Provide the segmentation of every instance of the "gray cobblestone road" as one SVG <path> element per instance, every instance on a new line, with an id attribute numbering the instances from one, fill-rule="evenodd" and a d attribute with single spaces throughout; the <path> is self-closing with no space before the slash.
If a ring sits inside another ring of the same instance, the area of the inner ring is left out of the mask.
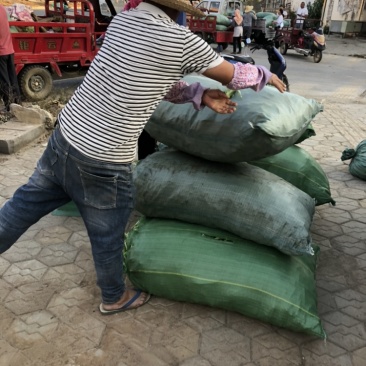
<path id="1" fill-rule="evenodd" d="M 366 366 L 366 199 L 365 182 L 350 175 L 347 164 L 339 160 L 345 147 L 353 147 L 366 137 L 365 97 L 360 90 L 337 90 L 324 100 L 325 111 L 318 116 L 313 124 L 317 135 L 300 144 L 315 157 L 328 175 L 336 207 L 325 205 L 317 207 L 312 228 L 313 240 L 322 247 L 317 272 L 318 310 L 328 336 L 326 341 L 282 329 L 227 311 L 184 303 L 175 302 L 155 297 L 146 305 L 136 310 L 103 318 L 96 309 L 100 301 L 87 234 L 80 218 L 48 215 L 35 225 L 8 251 L 0 256 L 0 365 L 9 366 L 161 366 L 166 365 L 199 366 Z M 4 203 L 21 183 L 25 183 L 44 147 L 45 141 L 40 141 L 11 156 L 0 156 L 0 204 Z"/>

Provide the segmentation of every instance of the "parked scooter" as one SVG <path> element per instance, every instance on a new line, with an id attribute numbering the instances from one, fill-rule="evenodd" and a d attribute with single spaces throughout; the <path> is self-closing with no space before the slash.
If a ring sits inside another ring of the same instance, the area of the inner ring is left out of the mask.
<path id="1" fill-rule="evenodd" d="M 236 62 L 245 63 L 243 64 L 249 63 L 254 65 L 255 63 L 254 59 L 250 56 L 245 56 L 226 54 L 220 54 L 225 60 L 233 64 L 238 63 Z"/>
<path id="2" fill-rule="evenodd" d="M 278 40 L 281 36 L 280 32 L 273 39 L 269 39 L 262 35 L 257 39 L 255 39 L 255 44 L 249 49 L 253 52 L 256 50 L 263 49 L 267 51 L 268 59 L 270 66 L 270 71 L 274 74 L 278 76 L 278 78 L 282 80 L 286 86 L 286 91 L 290 91 L 290 85 L 287 77 L 285 73 L 287 66 L 286 60 L 276 48 L 275 45 Z"/>

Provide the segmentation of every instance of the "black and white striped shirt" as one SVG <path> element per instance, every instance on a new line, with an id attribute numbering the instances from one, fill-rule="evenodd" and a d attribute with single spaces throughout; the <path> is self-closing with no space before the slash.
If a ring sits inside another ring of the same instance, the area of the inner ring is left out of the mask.
<path id="1" fill-rule="evenodd" d="M 222 58 L 216 54 L 208 44 L 185 28 L 176 24 L 160 9 L 148 3 L 142 3 L 135 9 L 120 13 L 115 16 L 108 29 L 104 43 L 94 60 L 84 80 L 62 111 L 59 117 L 60 126 L 63 134 L 70 144 L 87 156 L 99 160 L 116 163 L 129 163 L 134 159 L 138 137 L 157 106 L 173 85 L 185 75 L 194 72 L 202 73 L 209 68 L 217 66 L 222 62 Z"/>

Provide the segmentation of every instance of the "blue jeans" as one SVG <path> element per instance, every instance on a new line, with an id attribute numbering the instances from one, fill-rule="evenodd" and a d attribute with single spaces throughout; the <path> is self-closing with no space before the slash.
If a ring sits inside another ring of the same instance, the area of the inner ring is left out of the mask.
<path id="1" fill-rule="evenodd" d="M 9 249 L 28 228 L 44 216 L 73 199 L 78 208 L 84 221 L 90 239 L 96 272 L 98 285 L 101 289 L 103 303 L 108 304 L 114 303 L 120 299 L 125 289 L 123 278 L 123 259 L 122 255 L 124 231 L 133 208 L 134 192 L 132 181 L 131 164 L 114 164 L 95 160 L 87 157 L 79 152 L 68 143 L 62 135 L 60 129 L 56 128 L 49 140 L 48 146 L 37 164 L 37 168 L 27 183 L 19 188 L 14 195 L 0 210 L 0 253 Z"/>

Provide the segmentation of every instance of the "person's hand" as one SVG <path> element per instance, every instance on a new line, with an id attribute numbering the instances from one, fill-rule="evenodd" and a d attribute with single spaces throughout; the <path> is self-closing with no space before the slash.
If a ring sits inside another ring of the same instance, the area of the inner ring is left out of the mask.
<path id="1" fill-rule="evenodd" d="M 286 86 L 282 80 L 277 77 L 277 75 L 273 74 L 268 83 L 269 84 L 275 87 L 282 93 L 286 91 Z"/>
<path id="2" fill-rule="evenodd" d="M 214 111 L 218 113 L 225 114 L 229 114 L 235 112 L 237 103 L 233 102 L 229 99 L 225 93 L 218 89 L 209 89 L 204 92 L 202 99 L 202 103 L 206 106 L 210 108 Z"/>

